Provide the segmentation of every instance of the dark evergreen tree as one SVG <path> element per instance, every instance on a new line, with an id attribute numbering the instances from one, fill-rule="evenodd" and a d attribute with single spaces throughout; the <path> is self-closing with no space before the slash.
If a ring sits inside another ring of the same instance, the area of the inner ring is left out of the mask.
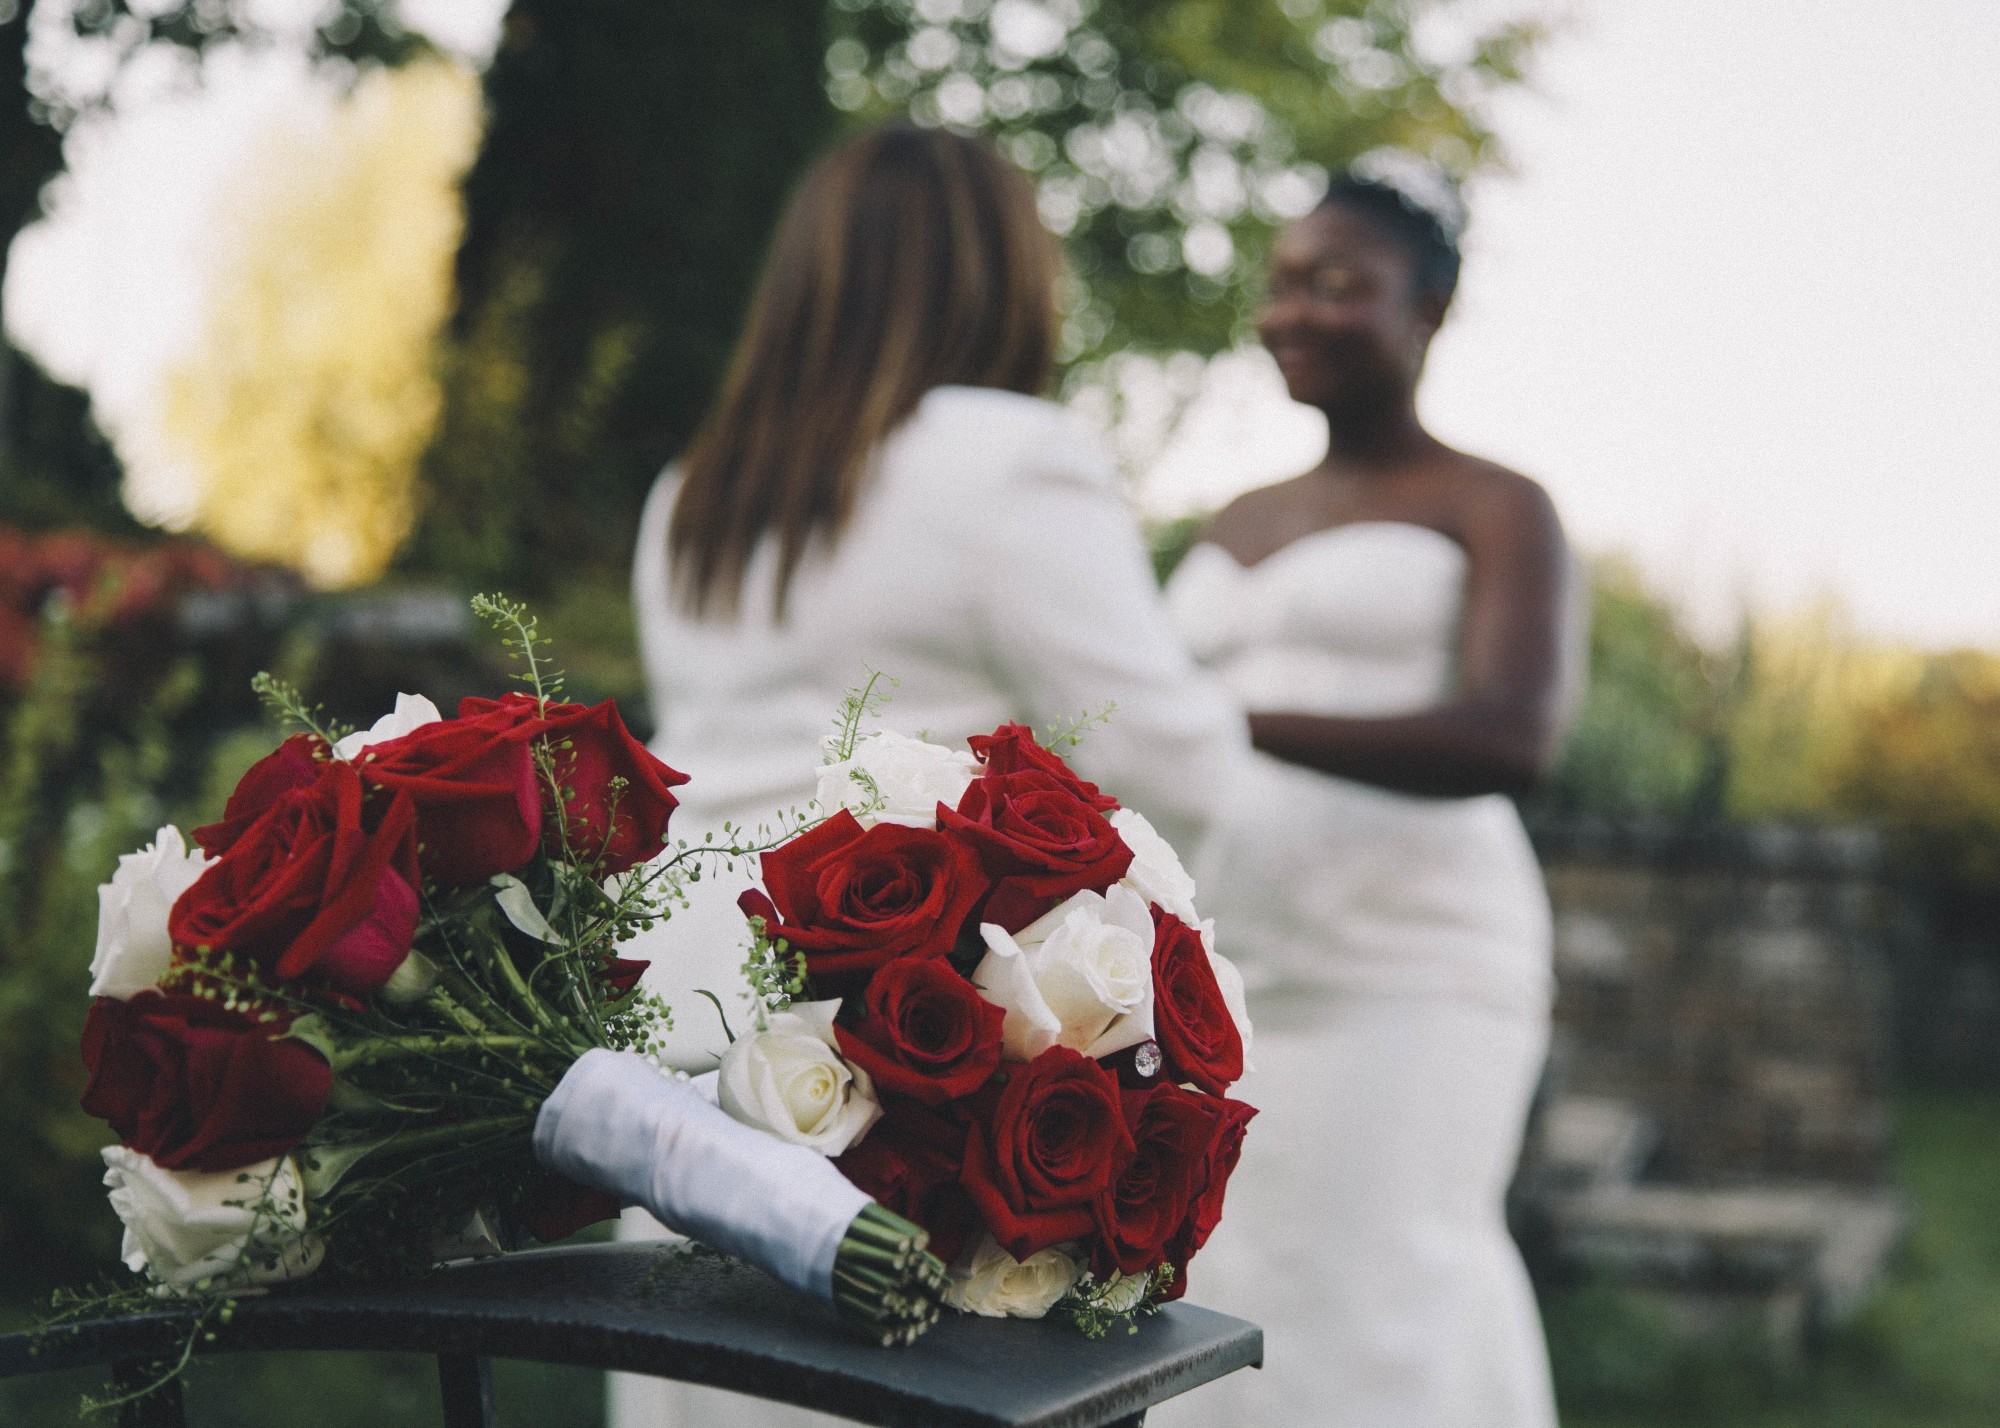
<path id="1" fill-rule="evenodd" d="M 36 526 L 79 522 L 109 529 L 133 526 L 119 498 L 120 468 L 89 416 L 87 396 L 52 380 L 31 360 L 0 338 L 0 521 Z M 8 245 L 17 231 L 40 215 L 42 189 L 62 168 L 61 138 L 28 93 L 24 52 L 27 18 L 25 5 L 0 4 L 7 17 L 0 25 L 0 276 L 4 276 Z"/>
<path id="2" fill-rule="evenodd" d="M 821 89 L 823 0 L 771 0 L 733 7 L 700 0 L 517 0 L 487 79 L 489 134 L 466 187 L 468 226 L 458 265 L 460 309 L 446 357 L 447 413 L 426 465 L 427 507 L 409 563 L 539 594 L 579 568 L 624 567 L 638 507 L 651 480 L 691 434 L 726 359 L 767 233 L 792 178 L 829 134 L 834 114 Z"/>

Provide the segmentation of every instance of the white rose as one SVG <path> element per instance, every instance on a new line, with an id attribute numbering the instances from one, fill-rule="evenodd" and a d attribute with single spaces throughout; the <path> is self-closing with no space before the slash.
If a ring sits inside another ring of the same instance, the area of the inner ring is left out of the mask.
<path id="1" fill-rule="evenodd" d="M 833 1029 L 833 1017 L 841 1002 L 837 1000 L 794 1004 L 794 1009 L 769 1015 L 767 1028 L 738 1037 L 723 1055 L 717 1080 L 717 1102 L 733 1119 L 834 1158 L 859 1140 L 881 1114 L 869 1075 L 841 1058 Z"/>
<path id="2" fill-rule="evenodd" d="M 1153 923 L 1145 901 L 1130 889 L 1116 884 L 1104 894 L 1081 891 L 1012 937 L 996 924 L 982 924 L 981 932 L 989 951 L 976 968 L 972 980 L 986 1000 L 1004 1009 L 1003 1054 L 1010 1060 L 1027 1061 L 1058 1044 L 1096 1059 L 1153 1038 Z"/>
<path id="3" fill-rule="evenodd" d="M 401 737 L 427 724 L 439 721 L 442 717 L 436 706 L 425 696 L 398 693 L 394 711 L 377 720 L 369 730 L 351 733 L 337 741 L 334 746 L 334 753 L 343 760 L 351 760 L 368 746 Z"/>
<path id="4" fill-rule="evenodd" d="M 1154 904 L 1192 927 L 1199 921 L 1194 902 L 1196 885 L 1174 850 L 1142 814 L 1126 807 L 1111 813 L 1109 820 L 1134 858 L 1122 882 L 1150 904 Z"/>
<path id="5" fill-rule="evenodd" d="M 1079 1261 L 1060 1247 L 1049 1247 L 1032 1254 L 1025 1262 L 1017 1260 L 988 1235 L 970 1256 L 951 1269 L 944 1301 L 955 1309 L 989 1317 L 1041 1318 L 1073 1287 L 1082 1272 Z"/>
<path id="6" fill-rule="evenodd" d="M 111 882 L 99 886 L 99 919 L 90 994 L 123 1000 L 157 985 L 169 968 L 171 955 L 168 921 L 173 904 L 199 877 L 211 861 L 199 847 L 189 851 L 178 828 L 168 825 L 159 829 L 154 842 L 139 852 L 121 856 Z"/>
<path id="7" fill-rule="evenodd" d="M 123 1145 L 103 1149 L 110 1203 L 126 1227 L 121 1255 L 128 1268 L 147 1273 L 166 1292 L 187 1292 L 205 1281 L 237 1286 L 304 1278 L 318 1267 L 325 1248 L 317 1236 L 306 1234 L 306 1200 L 296 1165 L 290 1157 L 225 1172 L 180 1172 L 163 1169 L 146 1156 Z"/>
<path id="8" fill-rule="evenodd" d="M 1250 1054 L 1253 1036 L 1253 1030 L 1248 1008 L 1245 982 L 1242 974 L 1235 964 L 1215 950 L 1215 924 L 1211 918 L 1201 923 L 1199 929 L 1212 971 L 1228 1011 L 1239 1033 L 1244 1055 L 1244 1072 L 1251 1072 Z"/>
<path id="9" fill-rule="evenodd" d="M 828 812 L 845 807 L 866 826 L 882 823 L 929 829 L 936 827 L 936 805 L 941 802 L 954 808 L 979 769 L 971 753 L 884 731 L 859 738 L 850 758 L 820 767 L 815 802 Z"/>
<path id="10" fill-rule="evenodd" d="M 1110 1279 L 1104 1283 L 1095 1300 L 1098 1305 L 1113 1313 L 1129 1313 L 1139 1308 L 1151 1283 L 1149 1275 L 1128 1276 L 1114 1270 Z"/>

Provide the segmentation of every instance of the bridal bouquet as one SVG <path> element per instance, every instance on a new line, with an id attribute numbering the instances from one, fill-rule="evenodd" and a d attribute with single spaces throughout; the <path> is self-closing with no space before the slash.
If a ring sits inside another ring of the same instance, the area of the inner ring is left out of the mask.
<path id="1" fill-rule="evenodd" d="M 1252 1108 L 1225 1095 L 1242 1073 L 1250 1032 L 1240 978 L 1195 910 L 1193 881 L 1148 820 L 1086 781 L 1021 725 L 1008 724 L 958 750 L 886 732 L 862 736 L 850 716 L 819 775 L 818 806 L 832 815 L 761 855 L 762 885 L 740 899 L 753 928 L 753 1026 L 731 1042 L 716 1076 L 720 1107 L 736 1119 L 828 1156 L 853 1184 L 929 1231 L 931 1246 L 952 1263 L 946 1302 L 977 1314 L 1039 1317 L 1061 1302 L 1089 1329 L 1185 1290 L 1184 1266 L 1215 1228 Z"/>
<path id="2" fill-rule="evenodd" d="M 474 602 L 526 664 L 529 692 L 463 701 L 454 719 L 410 695 L 367 732 L 323 727 L 293 693 L 265 679 L 262 692 L 303 728 L 241 778 L 220 821 L 184 837 L 169 826 L 104 886 L 83 1053 L 90 1075 L 83 1106 L 112 1125 L 121 1142 L 104 1151 L 111 1202 L 125 1224 L 124 1259 L 160 1292 L 222 1296 L 332 1267 L 358 1274 L 405 1272 L 514 1239 L 513 1226 L 549 1241 L 640 1202 L 669 1224 L 833 1302 L 889 1342 L 914 1337 L 932 1320 L 944 1273 L 917 1228 L 875 1204 L 815 1153 L 744 1125 L 650 1060 L 670 1013 L 637 983 L 646 964 L 618 957 L 619 944 L 663 915 L 703 862 L 757 849 L 665 845 L 681 776 L 629 735 L 614 706 L 564 703 L 523 610 L 485 597 Z"/>

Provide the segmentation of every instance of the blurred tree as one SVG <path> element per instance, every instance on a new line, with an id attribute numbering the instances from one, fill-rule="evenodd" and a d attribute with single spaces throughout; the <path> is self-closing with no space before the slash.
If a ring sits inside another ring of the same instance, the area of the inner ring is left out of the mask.
<path id="1" fill-rule="evenodd" d="M 108 446 L 90 419 L 86 395 L 49 379 L 34 362 L 0 337 L 0 521 L 38 527 L 79 522 L 109 529 L 136 527 L 119 498 L 120 472 Z M 7 244 L 21 227 L 40 216 L 42 188 L 62 169 L 61 139 L 28 94 L 25 50 L 29 7 L 18 0 L 0 0 L 0 276 L 4 276 Z"/>
<path id="2" fill-rule="evenodd" d="M 834 116 L 821 87 L 824 0 L 764 0 L 754 5 L 718 5 L 702 0 L 516 0 L 486 82 L 489 134 L 466 187 L 468 227 L 458 264 L 459 312 L 445 361 L 446 414 L 425 466 L 427 502 L 408 564 L 543 595 L 583 570 L 623 582 L 638 505 L 657 472 L 691 434 L 727 355 L 769 228 L 791 179 L 830 132 Z"/>
<path id="3" fill-rule="evenodd" d="M 1884 702 L 1900 698 L 1914 682 L 1923 660 L 1912 651 L 1859 640 L 1843 607 L 1829 598 L 1788 618 L 1753 621 L 1741 637 L 1742 676 L 1729 720 L 1731 765 L 1726 798 L 1728 813 L 1744 821 L 1838 817 L 1839 772 L 1853 758 L 1864 715 Z"/>
<path id="4" fill-rule="evenodd" d="M 1868 701 L 1858 712 L 1853 733 L 1832 768 L 1830 801 L 1840 813 L 1873 821 L 1889 834 L 1892 852 L 1906 875 L 1935 894 L 1941 925 L 1954 934 L 1993 938 L 2000 901 L 2000 656 L 1978 651 L 1960 651 L 1912 660 L 1913 675 Z"/>
<path id="5" fill-rule="evenodd" d="M 1072 295 L 1063 356 L 1079 363 L 1130 345 L 1215 351 L 1237 337 L 1251 302 L 1255 253 L 1275 224 L 1311 205 L 1325 170 L 1384 147 L 1424 155 L 1457 176 L 1499 157 L 1483 108 L 1489 91 L 1517 81 L 1539 30 L 1525 22 L 1476 31 L 1457 25 L 1446 0 L 1170 0 L 834 0 L 732 8 L 625 0 L 517 0 L 488 83 L 493 128 L 470 183 L 457 339 L 447 357 L 446 421 L 427 464 L 429 504 L 410 563 L 535 588 L 593 561 L 609 561 L 622 579 L 623 539 L 645 484 L 690 433 L 725 357 L 768 224 L 791 176 L 831 128 L 825 97 L 859 123 L 899 114 L 989 133 L 1038 177 L 1045 219 L 1067 237 L 1082 287 Z"/>
<path id="6" fill-rule="evenodd" d="M 823 90 L 824 0 L 768 0 L 755 6 L 719 6 L 696 0 L 516 0 L 485 82 L 488 137 L 466 186 L 466 231 L 457 262 L 457 317 L 440 358 L 446 410 L 424 468 L 426 496 L 404 567 L 547 596 L 580 574 L 622 571 L 639 502 L 658 469 L 688 437 L 726 355 L 768 229 L 790 179 L 831 130 L 834 117 Z M 269 8 L 251 0 L 39 0 L 61 8 L 89 62 L 67 67 L 96 85 L 42 84 L 34 114 L 59 130 L 117 102 L 119 79 L 138 56 L 273 40 Z M 397 0 L 335 0 L 304 39 L 313 56 L 334 66 L 404 63 L 429 49 L 399 23 Z M 56 171 L 56 138 L 42 130 L 47 156 L 34 184 Z M 16 59 L 20 33 L 0 32 Z"/>
<path id="7" fill-rule="evenodd" d="M 485 85 L 490 131 L 469 183 L 456 319 L 441 361 L 446 411 L 425 463 L 425 501 L 404 566 L 547 595 L 587 568 L 608 577 L 625 562 L 624 537 L 653 473 L 690 435 L 726 353 L 772 216 L 792 176 L 835 126 L 830 101 L 862 121 L 894 113 L 988 132 L 1038 177 L 1045 217 L 1069 238 L 1081 286 L 1072 294 L 1064 357 L 1085 362 L 1129 346 L 1213 351 L 1234 339 L 1251 302 L 1255 254 L 1274 224 L 1310 205 L 1324 170 L 1374 151 L 1422 155 L 1457 176 L 1497 159 L 1485 98 L 1517 80 L 1539 31 L 1525 21 L 1478 29 L 1444 0 L 837 0 L 772 0 L 753 6 L 717 6 L 693 0 L 515 0 Z M 138 54 L 270 37 L 256 0 L 39 0 L 64 12 L 77 41 L 99 51 L 80 71 L 109 77 L 95 94 L 43 88 L 37 111 L 58 127 L 115 100 L 116 78 Z M 425 48 L 398 24 L 396 0 L 335 0 L 307 37 L 308 49 L 334 64 L 402 62 Z"/>
<path id="8" fill-rule="evenodd" d="M 15 233 L 41 215 L 42 190 L 61 171 L 63 135 L 80 117 L 111 107 L 124 62 L 157 42 L 197 48 L 220 39 L 245 37 L 255 29 L 241 20 L 242 0 L 194 0 L 131 4 L 126 0 L 0 0 L 0 274 Z M 36 527 L 72 524 L 136 533 L 141 529 L 122 504 L 120 465 L 90 414 L 88 394 L 50 379 L 32 359 L 0 339 L 0 521 Z M 405 59 L 422 46 L 393 24 L 393 0 L 348 0 L 320 26 L 313 43 L 321 55 L 347 59 Z M 46 37 L 66 27 L 74 39 L 76 64 L 64 66 L 60 77 L 30 68 L 31 30 Z"/>
<path id="9" fill-rule="evenodd" d="M 1832 805 L 1842 814 L 1884 827 L 1903 873 L 1938 895 L 1938 909 L 1950 933 L 1992 940 L 2000 905 L 2000 656 L 1975 649 L 1910 659 L 1910 676 L 1862 705 L 1841 756 L 1832 763 Z"/>
<path id="10" fill-rule="evenodd" d="M 1458 179 L 1501 158 L 1485 109 L 1492 91 L 1518 82 L 1542 28 L 1530 19 L 1477 28 L 1448 0 L 835 0 L 826 79 L 833 102 L 863 119 L 894 113 L 992 134 L 1013 158 L 1038 176 L 1044 220 L 1066 236 L 1080 288 L 1069 309 L 1064 356 L 1084 363 L 1127 348 L 1217 351 L 1238 338 L 1253 304 L 1258 257 L 1273 228 L 1316 202 L 1326 174 L 1371 153 L 1419 158 Z"/>
<path id="11" fill-rule="evenodd" d="M 1555 811 L 1620 818 L 1639 816 L 1708 819 L 1720 817 L 1730 764 L 1728 724 L 1737 660 L 1706 650 L 1686 632 L 1672 607 L 1647 588 L 1631 564 L 1613 557 L 1592 562 L 1588 685 L 1557 771 L 1536 800 Z"/>
<path id="12" fill-rule="evenodd" d="M 451 262 L 461 237 L 460 185 L 480 139 L 479 83 L 463 66 L 432 61 L 367 72 L 330 116 L 308 109 L 296 123 L 275 125 L 237 183 L 213 246 L 223 258 L 201 336 L 167 378 L 162 433 L 202 481 L 194 525 L 236 554 L 286 564 L 322 587 L 347 587 L 379 579 L 414 525 L 416 466 L 435 429 L 442 398 L 431 358 L 452 304 Z"/>
<path id="13" fill-rule="evenodd" d="M 173 598 L 191 588 L 228 588 L 241 573 L 211 552 L 169 544 L 145 552 L 62 533 L 37 542 L 7 541 L 10 575 L 26 571 L 31 587 L 1 592 L 15 608 L 40 608 L 30 653 L 0 685 L 0 1145 L 6 1146 L 5 1172 L 0 1174 L 0 1305 L 99 1273 L 113 1263 L 118 1228 L 103 1199 L 98 1148 L 110 1139 L 107 1129 L 78 1105 L 86 1074 L 79 1054 L 100 883 L 108 879 L 119 855 L 141 847 L 169 817 L 188 828 L 187 808 L 210 817 L 221 801 L 205 791 L 219 709 L 203 695 L 200 662 L 175 639 Z M 232 755 L 232 770 L 249 761 Z"/>

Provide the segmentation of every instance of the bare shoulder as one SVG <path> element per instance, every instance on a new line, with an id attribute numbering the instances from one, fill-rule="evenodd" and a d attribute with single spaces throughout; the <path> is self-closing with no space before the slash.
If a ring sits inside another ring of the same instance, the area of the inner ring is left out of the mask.
<path id="1" fill-rule="evenodd" d="M 1462 513 L 1467 540 L 1486 539 L 1560 548 L 1564 540 L 1560 519 L 1553 501 L 1540 483 L 1519 472 L 1486 459 L 1455 453 L 1443 472 L 1452 494 L 1453 503 Z"/>
<path id="2" fill-rule="evenodd" d="M 1217 544 L 1246 563 L 1254 563 L 1290 537 L 1300 489 L 1306 478 L 1298 477 L 1243 493 L 1227 504 L 1204 524 L 1199 539 Z"/>

